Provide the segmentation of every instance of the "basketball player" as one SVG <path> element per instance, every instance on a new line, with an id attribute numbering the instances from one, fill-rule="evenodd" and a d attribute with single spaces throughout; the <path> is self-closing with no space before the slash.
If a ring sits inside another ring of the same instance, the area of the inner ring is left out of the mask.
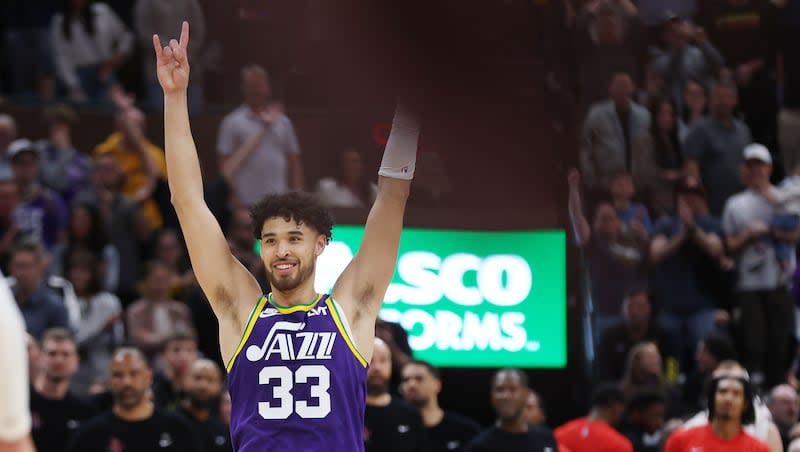
<path id="1" fill-rule="evenodd" d="M 233 256 L 219 226 L 203 199 L 202 177 L 188 118 L 186 90 L 190 68 L 186 55 L 189 38 L 189 26 L 184 21 L 180 41 L 173 40 L 163 49 L 158 36 L 153 36 L 159 81 L 165 93 L 165 136 L 168 179 L 174 205 L 185 237 L 194 272 L 218 319 L 221 352 L 229 374 L 229 388 L 232 400 L 231 435 L 235 451 L 318 451 L 325 450 L 362 451 L 367 366 L 371 358 L 377 315 L 395 268 L 404 211 L 414 170 L 419 129 L 415 119 L 398 107 L 379 173 L 378 194 L 367 220 L 361 248 L 337 280 L 330 295 L 314 292 L 315 261 L 331 238 L 332 218 L 310 196 L 297 193 L 267 196 L 251 208 L 255 237 L 261 242 L 261 254 L 273 292 L 264 296 L 255 278 Z"/>
<path id="2" fill-rule="evenodd" d="M 0 452 L 26 452 L 34 450 L 30 434 L 31 420 L 29 409 L 29 393 L 28 362 L 26 349 L 27 345 L 27 338 L 24 321 L 19 311 L 15 300 L 8 287 L 4 276 L 0 272 L 0 358 L 0 413 Z"/>
<path id="3" fill-rule="evenodd" d="M 722 376 L 713 379 L 710 386 L 708 400 L 710 424 L 675 431 L 670 437 L 664 448 L 664 452 L 695 452 L 699 451 L 714 452 L 770 452 L 769 447 L 744 431 L 743 426 L 755 422 L 755 410 L 753 402 L 753 396 L 749 381 L 742 377 Z"/>

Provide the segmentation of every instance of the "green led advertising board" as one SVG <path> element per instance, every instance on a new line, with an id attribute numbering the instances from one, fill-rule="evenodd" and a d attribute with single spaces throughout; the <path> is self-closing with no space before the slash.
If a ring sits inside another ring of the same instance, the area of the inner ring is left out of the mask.
<path id="1" fill-rule="evenodd" d="M 468 231 L 405 228 L 402 235 L 396 270 L 379 317 L 400 324 L 406 329 L 414 356 L 442 367 L 492 367 L 561 368 L 566 366 L 566 271 L 565 254 L 566 240 L 564 231 L 516 231 L 512 232 Z M 363 226 L 340 225 L 334 228 L 332 241 L 318 259 L 315 287 L 318 292 L 329 293 L 335 281 L 357 251 L 363 234 Z"/>

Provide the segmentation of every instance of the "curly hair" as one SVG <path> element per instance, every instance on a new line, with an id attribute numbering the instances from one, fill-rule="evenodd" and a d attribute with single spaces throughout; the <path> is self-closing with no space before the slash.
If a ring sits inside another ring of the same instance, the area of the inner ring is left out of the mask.
<path id="1" fill-rule="evenodd" d="M 299 192 L 291 192 L 285 194 L 267 195 L 250 208 L 254 238 L 260 241 L 264 222 L 269 219 L 279 217 L 289 221 L 294 221 L 300 224 L 305 224 L 325 236 L 328 243 L 331 239 L 334 221 L 331 215 L 312 195 Z"/>

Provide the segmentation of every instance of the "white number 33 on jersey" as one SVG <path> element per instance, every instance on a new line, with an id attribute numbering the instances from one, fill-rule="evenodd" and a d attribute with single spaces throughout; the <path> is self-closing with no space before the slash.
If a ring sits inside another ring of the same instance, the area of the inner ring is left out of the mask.
<path id="1" fill-rule="evenodd" d="M 269 385 L 277 379 L 277 384 L 272 384 L 273 396 L 279 402 L 273 405 L 269 402 L 258 402 L 258 413 L 265 419 L 273 420 L 280 419 L 286 419 L 295 411 L 301 418 L 310 419 L 318 419 L 326 417 L 331 411 L 330 396 L 328 392 L 330 385 L 330 371 L 323 365 L 306 365 L 298 368 L 294 373 L 286 366 L 278 366 L 264 367 L 259 374 L 259 384 Z M 317 383 L 310 387 L 310 397 L 317 399 L 317 405 L 309 405 L 309 401 L 303 400 L 295 400 L 291 392 L 295 383 L 302 384 L 308 383 L 309 379 L 316 379 Z"/>

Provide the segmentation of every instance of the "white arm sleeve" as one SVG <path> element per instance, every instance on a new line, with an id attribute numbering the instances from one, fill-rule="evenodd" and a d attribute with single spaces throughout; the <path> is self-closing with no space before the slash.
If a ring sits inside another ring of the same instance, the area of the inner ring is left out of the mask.
<path id="1" fill-rule="evenodd" d="M 29 384 L 27 350 L 25 324 L 10 290 L 4 277 L 0 273 L 0 440 L 9 442 L 18 440 L 29 434 L 31 426 L 31 420 L 29 408 Z"/>
<path id="2" fill-rule="evenodd" d="M 383 156 L 379 171 L 379 175 L 392 178 L 409 180 L 413 178 L 415 167 L 420 125 L 414 114 L 407 110 L 401 105 L 397 105 L 390 135 Z"/>

